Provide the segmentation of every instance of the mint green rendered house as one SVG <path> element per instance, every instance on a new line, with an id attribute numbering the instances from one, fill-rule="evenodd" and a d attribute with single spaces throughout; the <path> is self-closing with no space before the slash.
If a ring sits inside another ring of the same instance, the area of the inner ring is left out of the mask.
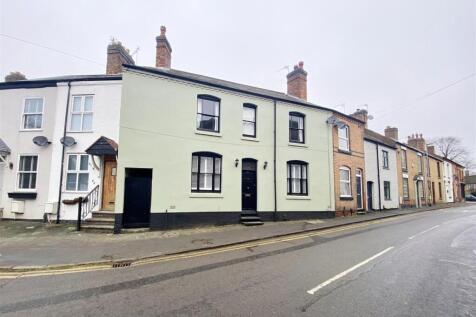
<path id="1" fill-rule="evenodd" d="M 278 220 L 332 217 L 334 213 L 332 138 L 331 126 L 325 122 L 332 114 L 331 110 L 314 105 L 290 95 L 165 68 L 126 66 L 123 73 L 122 103 L 120 117 L 119 156 L 117 177 L 116 230 L 125 227 L 171 228 L 205 224 L 239 223 L 241 216 L 243 221 Z M 302 65 L 293 72 L 304 72 Z"/>

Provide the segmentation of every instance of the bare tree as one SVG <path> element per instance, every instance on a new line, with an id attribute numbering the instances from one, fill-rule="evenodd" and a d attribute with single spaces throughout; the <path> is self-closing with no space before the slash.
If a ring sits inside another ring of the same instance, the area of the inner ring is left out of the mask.
<path id="1" fill-rule="evenodd" d="M 431 144 L 434 145 L 439 155 L 443 157 L 464 165 L 467 169 L 474 169 L 475 165 L 474 161 L 471 156 L 471 152 L 464 146 L 460 138 L 449 136 L 451 137 L 441 137 L 431 140 Z"/>
<path id="2" fill-rule="evenodd" d="M 21 80 L 25 80 L 27 79 L 25 75 L 20 72 L 16 71 L 17 72 L 10 72 L 10 74 L 6 75 L 5 78 L 5 82 L 8 82 Z"/>

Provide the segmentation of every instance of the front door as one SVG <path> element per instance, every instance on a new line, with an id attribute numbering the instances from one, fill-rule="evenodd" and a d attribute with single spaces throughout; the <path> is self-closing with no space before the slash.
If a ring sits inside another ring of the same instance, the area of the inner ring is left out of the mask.
<path id="1" fill-rule="evenodd" d="M 242 162 L 242 210 L 253 211 L 257 211 L 257 161 L 252 159 L 243 159 Z"/>
<path id="2" fill-rule="evenodd" d="M 149 227 L 151 203 L 152 169 L 126 168 L 126 173 L 124 191 L 124 210 L 123 219 L 124 227 L 128 228 L 141 227 Z"/>
<path id="3" fill-rule="evenodd" d="M 367 182 L 367 206 L 369 211 L 373 210 L 373 182 Z"/>
<path id="4" fill-rule="evenodd" d="M 435 188 L 435 184 L 434 182 L 430 183 L 432 184 L 432 196 L 433 204 L 436 204 Z"/>
<path id="5" fill-rule="evenodd" d="M 356 179 L 356 183 L 357 189 L 356 193 L 357 203 L 357 209 L 359 210 L 363 209 L 362 189 L 362 174 L 361 170 L 357 170 Z"/>
<path id="6" fill-rule="evenodd" d="M 115 207 L 115 195 L 116 183 L 117 163 L 115 158 L 109 159 L 105 157 L 104 166 L 103 182 L 102 191 L 102 210 L 114 211 Z"/>

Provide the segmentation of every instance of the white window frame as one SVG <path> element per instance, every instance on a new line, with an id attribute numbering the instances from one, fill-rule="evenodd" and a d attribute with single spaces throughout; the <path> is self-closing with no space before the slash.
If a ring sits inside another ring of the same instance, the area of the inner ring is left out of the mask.
<path id="1" fill-rule="evenodd" d="M 339 189 L 340 197 L 346 197 L 344 198 L 352 197 L 352 189 L 351 176 L 352 178 L 351 170 L 350 168 L 343 166 L 339 168 Z M 342 194 L 342 187 L 343 189 L 342 183 L 350 184 L 349 185 L 349 194 Z M 343 180 L 341 177 L 341 171 L 344 170 L 348 172 L 348 176 L 349 176 L 347 180 Z"/>
<path id="2" fill-rule="evenodd" d="M 410 193 L 409 188 L 409 181 L 407 177 L 403 177 L 402 180 L 402 192 L 403 198 L 408 199 L 410 195 L 408 194 Z M 406 187 L 405 184 L 405 179 L 406 181 Z"/>
<path id="3" fill-rule="evenodd" d="M 392 200 L 391 195 L 392 197 L 391 192 L 391 182 L 389 181 L 385 181 L 383 182 L 384 196 L 384 200 L 389 201 L 391 201 Z M 388 198 L 387 198 L 385 190 L 386 187 L 385 184 L 388 184 Z"/>
<path id="4" fill-rule="evenodd" d="M 385 169 L 389 169 L 389 152 L 386 150 L 382 150 L 382 167 Z"/>
<path id="5" fill-rule="evenodd" d="M 338 146 L 339 150 L 348 151 L 346 152 L 350 151 L 350 133 L 349 126 L 346 125 L 341 128 L 337 127 L 338 131 L 337 130 L 338 137 Z M 341 140 L 345 142 L 346 148 L 341 147 Z M 342 131 L 345 130 L 345 137 L 342 137 L 340 134 L 341 130 Z"/>
<path id="6" fill-rule="evenodd" d="M 20 126 L 20 131 L 43 131 L 45 104 L 45 98 L 43 97 L 37 97 L 31 96 L 33 97 L 27 97 L 23 99 L 22 110 L 22 114 Z M 25 113 L 25 109 L 26 103 L 27 100 L 31 100 L 33 99 L 41 99 L 42 101 L 42 112 L 40 113 Z M 41 115 L 41 127 L 39 128 L 25 128 L 25 117 L 28 115 Z"/>
<path id="7" fill-rule="evenodd" d="M 17 164 L 17 173 L 15 180 L 16 184 L 15 186 L 16 190 L 20 191 L 35 192 L 36 192 L 38 186 L 36 185 L 38 184 L 39 156 L 38 154 L 23 153 L 18 155 Z M 33 156 L 37 157 L 36 171 L 21 171 L 19 170 L 21 165 L 20 163 L 22 157 L 26 157 L 28 156 Z M 20 174 L 23 173 L 36 174 L 35 188 L 20 188 Z"/>
<path id="8" fill-rule="evenodd" d="M 91 132 L 93 131 L 94 109 L 94 94 L 78 94 L 76 95 L 72 95 L 70 109 L 70 116 L 69 114 L 70 121 L 68 127 L 68 132 L 80 133 L 83 132 Z M 91 122 L 91 129 L 89 130 L 84 130 L 83 128 L 84 116 L 87 114 L 91 114 L 92 117 Z M 80 115 L 81 118 L 80 123 L 80 129 L 75 131 L 72 127 L 73 121 L 73 116 L 75 115 Z M 92 97 L 92 102 L 91 111 L 85 111 L 84 108 L 86 97 Z M 80 111 L 74 111 L 74 99 L 79 97 L 80 99 L 81 97 L 81 102 Z"/>
<path id="9" fill-rule="evenodd" d="M 67 153 L 66 156 L 66 172 L 65 170 L 66 175 L 64 185 L 64 192 L 83 193 L 88 192 L 89 190 L 90 173 L 89 168 L 90 159 L 88 154 L 84 153 Z M 88 178 L 87 189 L 85 190 L 80 190 L 78 189 L 79 183 L 79 175 L 82 174 L 88 174 Z M 73 190 L 68 189 L 67 186 L 68 174 L 76 174 L 76 178 L 75 189 Z M 88 165 L 87 170 L 80 170 L 81 158 L 81 156 L 87 156 L 88 158 Z M 71 156 L 75 156 L 77 157 L 76 164 L 76 169 L 72 170 L 69 169 L 69 157 Z"/>

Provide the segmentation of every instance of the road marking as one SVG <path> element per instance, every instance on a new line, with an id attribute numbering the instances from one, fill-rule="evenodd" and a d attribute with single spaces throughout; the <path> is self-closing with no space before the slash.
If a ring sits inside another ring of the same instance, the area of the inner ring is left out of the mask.
<path id="1" fill-rule="evenodd" d="M 411 240 L 418 236 L 419 235 L 423 234 L 439 227 L 441 225 L 436 225 L 428 229 L 418 233 L 408 238 L 410 240 Z"/>
<path id="2" fill-rule="evenodd" d="M 393 246 L 392 246 L 388 248 L 363 261 L 344 271 L 338 274 L 324 282 L 312 289 L 307 291 L 308 294 L 314 295 L 317 291 L 341 278 L 345 276 L 351 272 L 364 265 L 377 258 L 386 253 L 394 248 Z"/>
<path id="3" fill-rule="evenodd" d="M 381 218 L 356 224 L 351 224 L 340 227 L 320 230 L 318 228 L 315 232 L 299 233 L 289 236 L 274 238 L 269 238 L 254 242 L 247 242 L 229 246 L 225 246 L 210 250 L 198 250 L 186 252 L 179 254 L 156 256 L 135 260 L 132 262 L 131 267 L 141 265 L 152 264 L 180 260 L 227 252 L 236 251 L 252 247 L 256 247 L 292 241 L 304 239 L 316 236 L 334 233 L 371 226 L 371 225 L 385 223 L 412 217 L 419 216 L 419 212 L 396 217 Z M 57 275 L 87 272 L 112 269 L 112 263 L 106 263 L 104 264 L 91 266 L 83 265 L 81 267 L 65 268 L 49 268 L 31 271 L 15 272 L 0 272 L 0 280 L 4 279 L 21 278 Z"/>

